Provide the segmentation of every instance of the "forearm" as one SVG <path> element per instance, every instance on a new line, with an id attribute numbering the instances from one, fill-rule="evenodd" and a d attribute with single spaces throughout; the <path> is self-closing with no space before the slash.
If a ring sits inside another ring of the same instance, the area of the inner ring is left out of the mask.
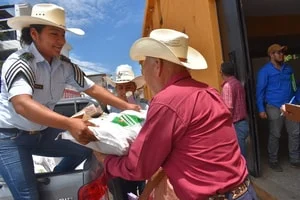
<path id="1" fill-rule="evenodd" d="M 110 105 L 119 109 L 123 110 L 127 109 L 128 105 L 128 103 L 124 101 L 117 97 L 113 94 L 104 88 L 97 85 L 95 85 L 93 86 L 84 92 L 87 94 L 100 102 L 104 103 L 102 104 Z"/>
<path id="2" fill-rule="evenodd" d="M 147 200 L 154 188 L 156 188 L 164 177 L 165 177 L 165 174 L 161 167 L 160 169 L 158 169 L 156 173 L 149 179 L 143 191 L 143 193 L 139 196 L 139 200 Z"/>
<path id="3" fill-rule="evenodd" d="M 46 107 L 32 99 L 29 95 L 21 95 L 15 97 L 11 100 L 17 113 L 21 115 L 32 122 L 46 126 L 67 130 L 69 129 L 68 125 L 69 123 L 68 122 L 69 118 L 59 114 Z"/>

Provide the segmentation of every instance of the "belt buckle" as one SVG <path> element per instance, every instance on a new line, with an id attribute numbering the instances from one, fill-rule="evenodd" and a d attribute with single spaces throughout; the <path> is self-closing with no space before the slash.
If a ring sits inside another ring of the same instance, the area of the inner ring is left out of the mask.
<path id="1" fill-rule="evenodd" d="M 34 135 L 40 133 L 40 131 L 28 131 L 29 135 Z"/>
<path id="2" fill-rule="evenodd" d="M 250 184 L 250 180 L 247 178 L 244 182 L 237 187 L 231 191 L 232 195 L 233 195 L 232 198 L 233 200 L 236 199 L 240 197 L 247 192 L 248 188 L 248 187 Z"/>

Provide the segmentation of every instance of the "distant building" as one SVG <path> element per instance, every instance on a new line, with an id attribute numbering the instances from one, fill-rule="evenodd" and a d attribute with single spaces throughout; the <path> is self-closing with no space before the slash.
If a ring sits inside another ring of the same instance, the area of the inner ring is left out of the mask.
<path id="1" fill-rule="evenodd" d="M 16 4 L 14 5 L 4 5 L 0 6 L 0 41 L 1 39 L 0 48 L 0 62 L 3 63 L 6 58 L 12 53 L 17 50 L 21 47 L 19 41 L 20 34 L 19 31 L 16 31 L 7 26 L 7 19 L 14 16 L 26 15 L 30 15 L 30 14 L 32 7 L 28 4 Z"/>
<path id="2" fill-rule="evenodd" d="M 103 73 L 101 74 L 88 75 L 86 76 L 97 84 L 105 88 L 107 88 L 107 83 L 104 78 L 105 77 L 108 75 Z"/>

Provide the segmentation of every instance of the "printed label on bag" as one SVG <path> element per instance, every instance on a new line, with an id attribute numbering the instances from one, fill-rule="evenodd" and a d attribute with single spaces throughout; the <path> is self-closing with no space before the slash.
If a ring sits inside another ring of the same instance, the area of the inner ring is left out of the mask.
<path id="1" fill-rule="evenodd" d="M 145 120 L 137 116 L 128 114 L 123 114 L 119 116 L 114 118 L 113 119 L 111 122 L 118 124 L 121 126 L 125 127 L 128 126 L 133 126 L 137 124 L 139 124 Z"/>

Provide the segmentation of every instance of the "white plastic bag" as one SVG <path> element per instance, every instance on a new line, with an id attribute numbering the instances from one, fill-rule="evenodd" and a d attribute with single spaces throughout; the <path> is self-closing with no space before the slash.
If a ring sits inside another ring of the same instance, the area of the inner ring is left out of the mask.
<path id="1" fill-rule="evenodd" d="M 140 112 L 130 110 L 126 110 L 120 113 L 111 113 L 107 115 L 104 115 L 98 118 L 93 118 L 89 120 L 89 121 L 98 126 L 94 127 L 90 126 L 89 129 L 93 132 L 95 136 L 99 141 L 91 142 L 86 145 L 85 146 L 90 148 L 94 150 L 105 154 L 120 155 L 127 155 L 130 145 L 135 139 L 141 128 L 145 120 L 146 116 L 146 111 L 143 110 Z M 62 139 L 68 139 L 74 142 L 78 143 L 71 135 L 69 132 L 62 132 Z"/>

